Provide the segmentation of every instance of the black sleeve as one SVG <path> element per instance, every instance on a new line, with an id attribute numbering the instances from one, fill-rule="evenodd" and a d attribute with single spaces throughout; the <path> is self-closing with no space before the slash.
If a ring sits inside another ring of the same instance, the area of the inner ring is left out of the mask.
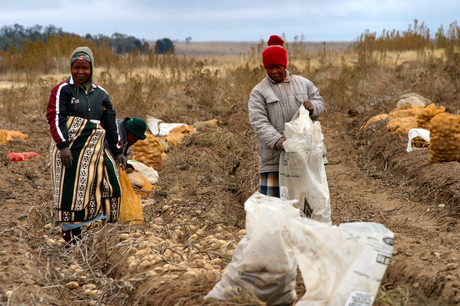
<path id="1" fill-rule="evenodd" d="M 116 112 L 113 108 L 113 104 L 108 95 L 106 94 L 102 104 L 104 108 L 103 114 L 101 120 L 101 125 L 106 131 L 106 139 L 109 145 L 109 150 L 113 153 L 115 157 L 123 153 L 123 148 L 122 141 L 116 120 Z"/>

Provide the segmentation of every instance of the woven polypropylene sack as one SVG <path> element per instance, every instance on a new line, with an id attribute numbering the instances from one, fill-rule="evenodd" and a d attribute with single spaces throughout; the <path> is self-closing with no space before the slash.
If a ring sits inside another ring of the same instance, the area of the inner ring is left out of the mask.
<path id="1" fill-rule="evenodd" d="M 119 167 L 120 179 L 120 183 L 122 191 L 121 201 L 120 208 L 120 212 L 118 220 L 123 222 L 138 223 L 143 224 L 143 211 L 141 198 L 137 192 L 133 188 L 130 182 L 127 174 L 122 167 Z"/>

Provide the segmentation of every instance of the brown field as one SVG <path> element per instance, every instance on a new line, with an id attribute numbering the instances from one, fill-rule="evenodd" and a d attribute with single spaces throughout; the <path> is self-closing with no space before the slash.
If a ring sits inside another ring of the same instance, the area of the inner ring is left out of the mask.
<path id="1" fill-rule="evenodd" d="M 221 278 L 237 244 L 245 235 L 244 201 L 258 189 L 257 156 L 258 140 L 249 123 L 247 104 L 250 91 L 264 76 L 256 43 L 193 43 L 176 43 L 176 55 L 124 57 L 112 62 L 104 58 L 96 62 L 95 81 L 103 86 L 112 98 L 119 117 L 148 115 L 172 123 L 178 122 L 190 124 L 217 118 L 218 126 L 199 129 L 180 144 L 169 148 L 156 190 L 143 198 L 144 224 L 98 223 L 83 230 L 83 243 L 73 249 L 65 249 L 60 240 L 60 226 L 56 223 L 50 186 L 49 149 L 51 138 L 45 114 L 50 88 L 68 75 L 66 67 L 31 73 L 4 70 L 0 75 L 0 129 L 19 131 L 28 135 L 26 141 L 12 141 L 0 147 L 0 305 L 203 305 L 203 298 Z M 288 69 L 313 81 L 320 90 L 325 101 L 326 111 L 320 120 L 330 163 L 325 166 L 329 184 L 333 225 L 348 222 L 378 222 L 395 232 L 394 251 L 374 305 L 454 305 L 460 303 L 460 239 L 459 212 L 460 179 L 458 162 L 429 163 L 429 148 L 406 153 L 407 135 L 388 133 L 384 122 L 367 129 L 362 128 L 370 117 L 393 110 L 401 94 L 415 92 L 431 100 L 437 107 L 444 106 L 448 112 L 458 114 L 460 107 L 458 63 L 449 61 L 443 50 L 367 52 L 359 53 L 345 49 L 346 43 L 304 44 L 302 53 L 290 53 Z M 266 305 L 249 292 L 242 290 L 240 295 L 227 302 L 212 301 L 211 305 Z M 8 152 L 31 152 L 40 154 L 27 162 L 10 162 L 7 157 Z M 299 300 L 306 291 L 299 273 L 296 290 Z"/>

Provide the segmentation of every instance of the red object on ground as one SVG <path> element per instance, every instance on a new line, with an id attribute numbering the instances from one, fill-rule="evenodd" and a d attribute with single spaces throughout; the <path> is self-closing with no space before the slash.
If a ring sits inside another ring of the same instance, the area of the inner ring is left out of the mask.
<path id="1" fill-rule="evenodd" d="M 8 155 L 8 159 L 9 157 L 10 161 L 17 161 L 15 162 L 22 161 L 26 161 L 30 160 L 31 157 L 38 156 L 38 154 L 34 152 L 29 152 L 17 153 L 11 152 Z"/>

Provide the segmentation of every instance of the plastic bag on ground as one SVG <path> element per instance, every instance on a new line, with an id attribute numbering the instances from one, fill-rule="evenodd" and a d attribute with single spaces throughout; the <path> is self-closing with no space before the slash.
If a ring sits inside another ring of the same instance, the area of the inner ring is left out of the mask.
<path id="1" fill-rule="evenodd" d="M 291 121 L 285 124 L 285 135 L 287 139 L 283 144 L 285 151 L 280 155 L 279 174 L 280 198 L 288 200 L 299 199 L 299 208 L 302 215 L 314 220 L 331 224 L 331 212 L 329 191 L 323 158 L 324 146 L 320 123 L 317 121 L 313 123 L 306 108 L 302 106 Z"/>
<path id="2" fill-rule="evenodd" d="M 382 225 L 368 222 L 350 223 L 341 224 L 337 227 L 328 225 L 304 218 L 290 219 L 289 235 L 285 237 L 288 244 L 294 251 L 304 281 L 306 292 L 302 298 L 297 302 L 295 306 L 330 306 L 341 305 L 350 306 L 354 305 L 371 306 L 378 291 L 382 279 L 392 256 L 394 234 Z"/>
<path id="3" fill-rule="evenodd" d="M 132 165 L 134 169 L 139 171 L 148 179 L 149 183 L 153 185 L 157 183 L 159 179 L 159 175 L 157 171 L 152 167 L 150 167 L 139 161 L 133 160 L 128 160 L 128 163 Z"/>
<path id="4" fill-rule="evenodd" d="M 289 304 L 296 296 L 295 288 L 296 284 L 297 264 L 292 251 L 285 244 L 282 233 L 285 229 L 285 221 L 277 216 L 281 210 L 285 216 L 289 215 L 293 217 L 299 214 L 298 210 L 293 207 L 293 201 L 283 201 L 278 198 L 268 197 L 259 193 L 256 193 L 245 202 L 247 236 L 240 241 L 235 250 L 232 261 L 227 267 L 222 278 L 204 298 L 214 298 L 223 301 L 228 300 L 239 294 L 239 288 L 243 288 L 252 292 L 261 300 L 270 305 Z"/>
<path id="5" fill-rule="evenodd" d="M 20 162 L 18 161 L 29 161 L 31 157 L 34 157 L 39 156 L 37 153 L 33 152 L 29 152 L 17 153 L 11 152 L 8 155 L 8 159 L 9 157 L 10 161 Z"/>
<path id="6" fill-rule="evenodd" d="M 430 131 L 425 129 L 415 128 L 408 131 L 408 145 L 406 150 L 407 152 L 411 152 L 413 150 L 411 140 L 416 137 L 420 137 L 429 143 L 430 141 Z"/>
<path id="7" fill-rule="evenodd" d="M 137 192 L 135 191 L 130 182 L 127 174 L 125 170 L 121 167 L 119 167 L 120 179 L 120 183 L 122 191 L 120 206 L 120 211 L 118 221 L 143 224 L 143 210 L 141 198 Z"/>
<path id="8" fill-rule="evenodd" d="M 268 305 L 277 305 L 290 302 L 295 296 L 296 265 L 298 264 L 307 292 L 295 305 L 302 306 L 334 306 L 338 305 L 353 306 L 371 306 L 392 255 L 394 234 L 382 225 L 368 222 L 347 223 L 336 226 L 306 218 L 300 217 L 298 208 L 294 208 L 295 202 L 266 196 L 257 192 L 244 203 L 247 214 L 247 235 L 236 247 L 232 261 L 227 267 L 222 278 L 205 297 L 221 300 L 228 300 L 239 293 L 239 288 L 248 289 Z"/>
<path id="9" fill-rule="evenodd" d="M 163 120 L 152 117 L 147 115 L 146 118 L 147 124 L 151 133 L 155 136 L 159 137 L 163 137 L 169 134 L 170 130 L 186 124 L 180 123 L 165 123 Z"/>

